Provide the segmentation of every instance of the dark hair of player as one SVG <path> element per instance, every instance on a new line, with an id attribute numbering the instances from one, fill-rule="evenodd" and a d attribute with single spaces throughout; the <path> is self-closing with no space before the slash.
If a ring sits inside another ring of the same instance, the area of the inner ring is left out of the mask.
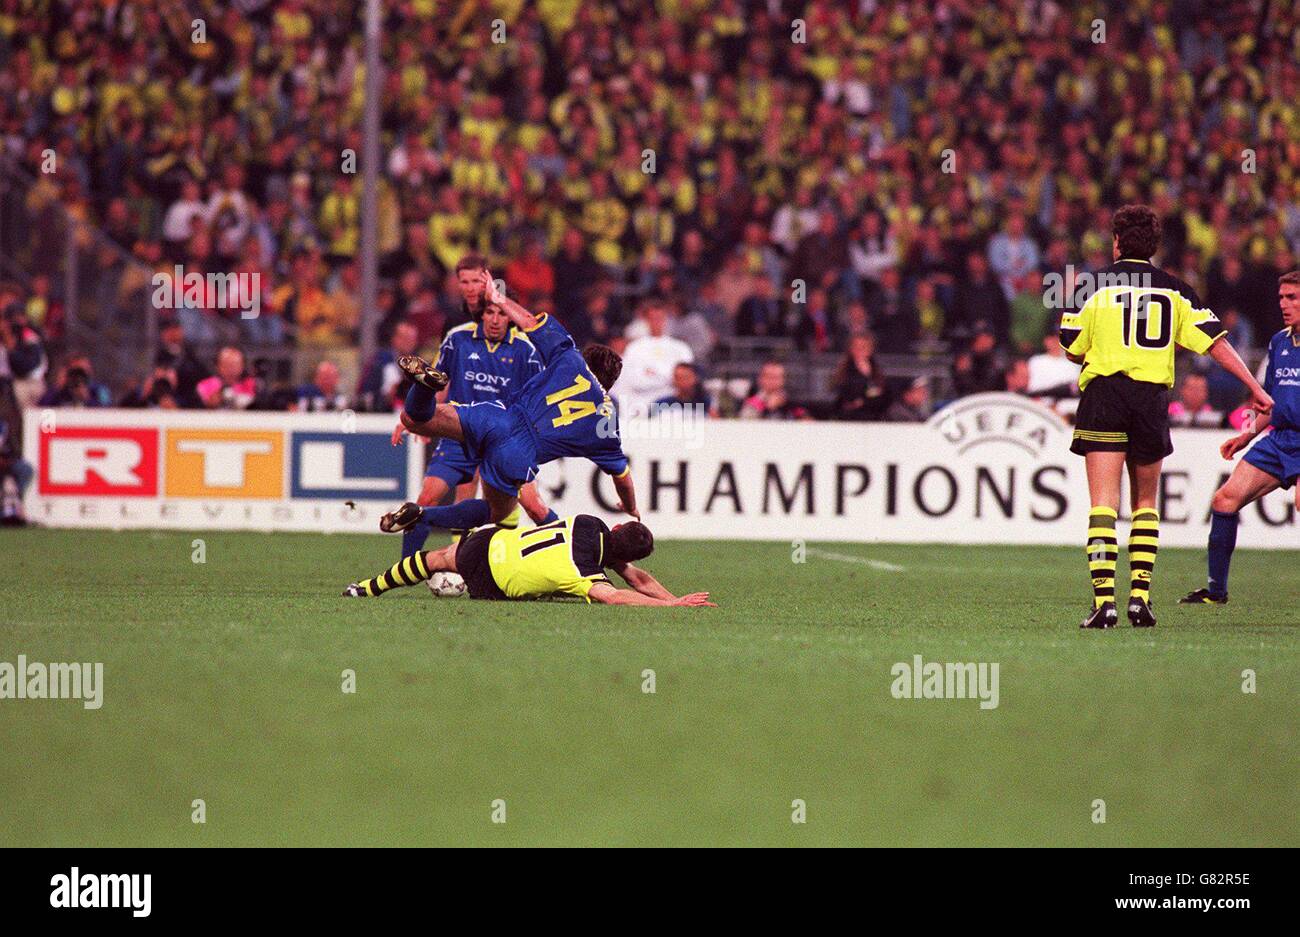
<path id="1" fill-rule="evenodd" d="M 606 541 L 605 560 L 607 565 L 638 561 L 650 555 L 654 548 L 653 534 L 647 526 L 637 520 L 619 525 L 609 533 Z"/>
<path id="2" fill-rule="evenodd" d="M 621 357 L 608 346 L 596 343 L 586 345 L 582 353 L 583 358 L 603 388 L 607 391 L 611 389 L 620 375 L 623 366 Z"/>
<path id="3" fill-rule="evenodd" d="M 1160 219 L 1152 209 L 1143 205 L 1126 205 L 1115 212 L 1112 219 L 1113 234 L 1118 238 L 1119 255 L 1121 259 L 1128 258 L 1143 260 L 1149 260 L 1156 252 L 1160 246 L 1162 231 Z"/>
<path id="4" fill-rule="evenodd" d="M 1286 285 L 1300 285 L 1300 268 L 1284 274 L 1279 278 L 1279 286 Z"/>
<path id="5" fill-rule="evenodd" d="M 475 253 L 470 253 L 463 256 L 456 264 L 455 271 L 457 273 L 468 270 L 484 270 L 488 269 L 487 260 L 482 255 Z"/>

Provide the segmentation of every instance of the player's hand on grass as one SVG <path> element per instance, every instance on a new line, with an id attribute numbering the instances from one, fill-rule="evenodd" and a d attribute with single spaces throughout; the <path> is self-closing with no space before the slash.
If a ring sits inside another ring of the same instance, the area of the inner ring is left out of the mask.
<path id="1" fill-rule="evenodd" d="M 392 432 L 391 441 L 392 446 L 397 446 L 402 444 L 404 434 L 407 432 L 405 426 L 399 421 Z"/>
<path id="2" fill-rule="evenodd" d="M 1245 449 L 1252 437 L 1249 434 L 1243 433 L 1224 442 L 1220 448 L 1220 453 L 1225 460 L 1231 460 L 1236 454 Z"/>
<path id="3" fill-rule="evenodd" d="M 674 606 L 695 607 L 717 607 L 716 603 L 708 602 L 709 592 L 700 592 L 683 596 L 677 599 L 672 603 Z"/>

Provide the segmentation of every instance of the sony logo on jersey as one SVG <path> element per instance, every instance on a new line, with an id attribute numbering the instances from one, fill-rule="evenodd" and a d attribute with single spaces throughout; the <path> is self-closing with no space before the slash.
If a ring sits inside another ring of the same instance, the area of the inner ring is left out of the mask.
<path id="1" fill-rule="evenodd" d="M 1280 378 L 1291 378 L 1300 377 L 1300 368 L 1294 367 L 1279 367 L 1275 369 L 1275 377 Z"/>
<path id="2" fill-rule="evenodd" d="M 493 386 L 498 385 L 504 387 L 509 384 L 510 378 L 506 376 L 488 374 L 484 372 L 465 371 L 464 376 L 465 380 L 478 383 L 485 383 Z"/>

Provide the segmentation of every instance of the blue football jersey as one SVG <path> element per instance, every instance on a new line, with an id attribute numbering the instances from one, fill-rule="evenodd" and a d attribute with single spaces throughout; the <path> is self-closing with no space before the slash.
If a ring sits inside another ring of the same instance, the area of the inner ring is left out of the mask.
<path id="1" fill-rule="evenodd" d="M 1281 429 L 1300 430 L 1300 345 L 1296 345 L 1300 335 L 1294 335 L 1288 327 L 1275 334 L 1269 344 L 1268 368 L 1263 387 L 1275 401 L 1270 422 L 1275 427 Z"/>
<path id="2" fill-rule="evenodd" d="M 435 367 L 449 375 L 448 401 L 457 404 L 467 404 L 493 400 L 508 404 L 518 395 L 528 380 L 542 370 L 542 362 L 535 349 L 525 336 L 512 327 L 504 340 L 498 343 L 488 342 L 479 323 L 466 323 L 449 329 L 444 339 Z"/>
<path id="3" fill-rule="evenodd" d="M 543 315 L 535 328 L 527 333 L 544 366 L 542 372 L 529 380 L 513 405 L 523 413 L 537 440 L 537 465 L 566 456 L 587 458 L 609 473 L 619 475 L 626 473 L 628 461 L 622 450 L 611 399 L 589 368 L 569 334 L 559 322 L 549 315 Z"/>

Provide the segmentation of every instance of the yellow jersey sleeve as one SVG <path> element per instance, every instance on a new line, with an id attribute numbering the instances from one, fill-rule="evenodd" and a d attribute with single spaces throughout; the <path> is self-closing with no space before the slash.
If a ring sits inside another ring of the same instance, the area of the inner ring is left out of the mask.
<path id="1" fill-rule="evenodd" d="M 560 583 L 555 591 L 576 596 L 583 598 L 590 603 L 589 593 L 592 587 L 598 583 L 611 584 L 607 576 L 602 573 L 597 575 L 576 577 Z"/>
<path id="2" fill-rule="evenodd" d="M 1060 325 L 1060 341 L 1063 348 L 1070 354 L 1084 356 L 1092 344 L 1092 316 L 1093 303 L 1091 297 L 1080 310 L 1065 310 Z"/>
<path id="3" fill-rule="evenodd" d="M 1190 296 L 1179 294 L 1175 303 L 1176 328 L 1175 339 L 1177 344 L 1198 354 L 1205 354 L 1218 339 L 1226 335 L 1226 331 L 1217 317 L 1210 309 L 1201 307 L 1198 297 L 1194 293 Z"/>

